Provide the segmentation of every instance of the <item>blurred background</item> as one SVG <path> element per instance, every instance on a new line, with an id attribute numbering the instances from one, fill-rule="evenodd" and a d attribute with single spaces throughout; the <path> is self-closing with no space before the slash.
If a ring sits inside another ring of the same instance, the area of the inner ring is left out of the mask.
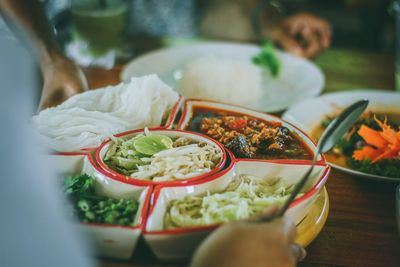
<path id="1" fill-rule="evenodd" d="M 333 34 L 332 48 L 352 48 L 360 50 L 382 52 L 393 52 L 395 40 L 395 25 L 394 16 L 391 7 L 393 0 L 274 0 L 270 1 L 273 5 L 278 7 L 283 15 L 287 15 L 303 11 L 311 12 L 324 18 L 332 24 Z M 179 14 L 186 14 L 187 17 L 175 17 L 176 23 L 180 25 L 180 32 L 165 32 L 170 36 L 176 35 L 178 36 L 182 35 L 186 37 L 195 34 L 190 31 L 190 27 L 194 27 L 194 23 L 202 24 L 202 20 L 209 18 L 207 12 L 211 10 L 203 7 L 213 5 L 213 11 L 217 10 L 223 3 L 224 7 L 219 9 L 227 15 L 223 16 L 226 24 L 229 17 L 236 21 L 240 19 L 238 15 L 229 6 L 238 0 L 229 1 L 223 0 L 206 1 L 202 0 L 193 5 L 194 1 L 171 1 L 177 5 L 181 5 L 177 9 L 181 10 L 187 9 Z M 65 44 L 71 36 L 69 29 L 71 18 L 70 7 L 74 0 L 42 0 L 46 6 L 48 14 L 52 21 L 57 26 L 59 41 Z M 147 16 L 146 12 L 150 14 L 149 10 L 143 10 L 143 6 L 140 6 L 140 2 L 147 2 L 146 1 L 127 1 L 130 15 L 129 19 L 134 21 L 127 23 L 131 25 L 142 23 L 146 23 L 146 19 L 151 20 Z M 158 25 L 157 30 L 152 30 L 151 25 L 146 35 L 163 35 L 162 30 L 158 28 L 163 24 L 158 21 Z M 168 1 L 156 1 L 146 0 L 154 3 L 153 13 L 161 9 L 162 5 Z M 128 35 L 132 36 L 142 34 L 136 29 L 128 26 Z M 207 28 L 199 34 L 207 36 Z M 227 30 L 222 21 L 221 31 Z M 176 15 L 172 13 L 168 14 L 168 10 L 164 9 L 166 15 Z M 241 39 L 239 38 L 224 38 L 223 34 L 221 39 Z M 132 2 L 135 2 L 135 7 L 132 9 Z M 207 37 L 211 37 L 215 36 L 215 32 Z M 86 0 L 78 1 L 77 2 L 85 2 Z M 180 3 L 187 3 L 182 6 Z M 137 11 L 142 7 L 142 10 Z M 208 29 L 213 28 L 209 26 Z"/>

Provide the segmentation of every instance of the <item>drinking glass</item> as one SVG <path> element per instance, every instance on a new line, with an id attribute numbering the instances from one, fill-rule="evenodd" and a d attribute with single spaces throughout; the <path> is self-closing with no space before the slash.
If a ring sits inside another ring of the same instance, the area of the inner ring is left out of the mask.
<path id="1" fill-rule="evenodd" d="M 106 55 L 112 52 L 117 53 L 123 49 L 122 48 L 128 12 L 128 5 L 126 0 L 72 0 L 71 10 L 72 14 L 72 32 L 73 42 L 78 43 L 80 52 L 86 55 L 89 55 L 94 58 L 98 58 Z"/>

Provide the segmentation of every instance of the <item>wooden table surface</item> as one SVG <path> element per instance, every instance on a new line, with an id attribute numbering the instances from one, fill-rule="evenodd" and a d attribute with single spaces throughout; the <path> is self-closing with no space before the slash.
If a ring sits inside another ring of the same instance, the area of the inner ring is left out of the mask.
<path id="1" fill-rule="evenodd" d="M 307 248 L 308 255 L 300 266 L 394 266 L 400 266 L 400 237 L 397 230 L 395 214 L 395 192 L 396 184 L 373 181 L 349 175 L 333 169 L 327 183 L 327 188 L 330 198 L 330 210 L 326 224 L 319 236 Z M 394 87 L 394 80 L 393 55 L 387 55 L 345 50 L 328 50 L 315 61 L 324 71 L 326 78 L 326 87 L 324 92 L 348 90 L 350 88 L 371 88 L 387 90 Z M 158 262 L 151 253 L 142 240 L 131 261 L 117 261 L 106 259 L 101 260 L 102 266 L 111 267 L 125 267 L 129 266 L 142 267 L 176 267 L 187 266 L 187 263 L 181 263 L 167 264 Z M 91 88 L 95 88 L 110 84 L 118 84 L 121 67 L 117 67 L 109 71 L 98 69 L 89 69 L 85 70 Z"/>

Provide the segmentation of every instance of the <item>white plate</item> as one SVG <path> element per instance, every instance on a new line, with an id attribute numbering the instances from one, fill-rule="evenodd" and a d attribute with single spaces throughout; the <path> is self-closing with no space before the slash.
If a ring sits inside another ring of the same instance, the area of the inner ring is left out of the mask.
<path id="1" fill-rule="evenodd" d="M 158 74 L 163 81 L 177 90 L 179 81 L 179 75 L 182 68 L 189 62 L 199 57 L 206 56 L 244 60 L 249 60 L 260 51 L 260 47 L 255 45 L 219 42 L 204 42 L 204 43 L 185 45 L 162 49 L 146 54 L 135 59 L 126 66 L 121 74 L 121 79 L 126 81 L 135 76 L 140 76 L 153 73 Z M 264 95 L 258 102 L 247 107 L 269 112 L 273 112 L 280 111 L 303 99 L 318 95 L 322 90 L 324 86 L 324 76 L 322 72 L 316 65 L 309 61 L 289 54 L 284 52 L 277 52 L 282 64 L 281 72 L 277 80 L 265 73 L 263 80 Z"/>
<path id="2" fill-rule="evenodd" d="M 379 90 L 356 90 L 354 91 L 350 91 L 326 94 L 316 98 L 305 100 L 293 106 L 283 114 L 282 118 L 298 127 L 308 134 L 319 125 L 322 120 L 328 115 L 341 110 L 354 102 L 363 99 L 368 99 L 370 103 L 367 110 L 378 112 L 400 112 L 400 93 L 392 92 L 387 92 Z M 400 178 L 394 178 L 364 173 L 330 163 L 334 167 L 350 174 L 374 179 L 390 181 L 400 181 Z"/>

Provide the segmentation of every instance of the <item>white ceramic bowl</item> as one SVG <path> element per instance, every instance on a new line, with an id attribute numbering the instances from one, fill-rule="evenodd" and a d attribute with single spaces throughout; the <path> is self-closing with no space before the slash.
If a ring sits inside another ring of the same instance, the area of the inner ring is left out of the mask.
<path id="1" fill-rule="evenodd" d="M 151 206 L 145 228 L 144 235 L 145 239 L 157 257 L 163 260 L 173 260 L 189 258 L 201 242 L 217 225 L 212 225 L 171 229 L 165 230 L 163 225 L 164 217 L 168 203 L 172 200 L 179 199 L 189 195 L 197 195 L 208 191 L 213 192 L 219 192 L 225 189 L 236 175 L 245 174 L 250 174 L 267 179 L 281 177 L 287 182 L 292 184 L 296 183 L 309 168 L 309 164 L 278 162 L 242 161 L 240 160 L 223 171 L 207 179 L 188 186 L 177 186 L 173 187 L 165 186 L 161 186 L 156 188 L 154 193 L 152 206 Z M 322 189 L 327 180 L 330 169 L 326 164 L 318 164 L 314 169 L 311 176 L 303 190 L 304 194 L 293 202 L 286 213 L 294 222 L 298 223 L 306 216 Z"/>
<path id="2" fill-rule="evenodd" d="M 218 172 L 223 168 L 227 159 L 226 152 L 224 148 L 221 144 L 206 136 L 193 132 L 189 132 L 177 130 L 171 130 L 159 128 L 153 128 L 148 130 L 152 133 L 160 134 L 168 136 L 172 138 L 185 137 L 198 142 L 204 142 L 209 144 L 217 148 L 221 153 L 221 159 L 211 171 L 192 178 L 186 179 L 162 182 L 158 182 L 138 179 L 120 174 L 116 172 L 107 166 L 103 159 L 108 150 L 109 146 L 111 140 L 109 139 L 103 142 L 100 146 L 96 151 L 96 161 L 108 176 L 113 178 L 116 180 L 135 185 L 147 186 L 150 185 L 173 185 L 188 184 L 196 180 L 200 180 Z M 117 137 L 127 138 L 131 138 L 139 134 L 143 134 L 145 130 L 141 129 L 126 132 L 115 135 Z"/>
<path id="3" fill-rule="evenodd" d="M 143 228 L 147 213 L 151 195 L 151 187 L 135 186 L 117 181 L 108 177 L 97 167 L 92 157 L 89 153 L 71 153 L 63 155 L 53 155 L 49 156 L 55 170 L 62 175 L 75 175 L 83 173 L 93 176 L 96 180 L 96 192 L 101 195 L 118 199 L 134 199 L 140 202 L 133 226 L 126 226 L 105 224 L 85 223 L 81 223 L 77 226 L 82 228 L 83 232 L 87 234 L 95 247 L 95 252 L 101 256 L 122 259 L 127 259 L 131 257 L 139 239 Z"/>
<path id="4" fill-rule="evenodd" d="M 266 121 L 277 122 L 286 127 L 300 139 L 303 143 L 310 151 L 311 155 L 316 150 L 316 146 L 310 137 L 298 128 L 287 122 L 275 116 L 246 108 L 238 106 L 211 101 L 193 99 L 189 99 L 184 101 L 182 114 L 177 126 L 177 129 L 183 130 L 187 129 L 192 118 L 194 113 L 197 109 L 221 112 L 224 112 L 228 114 L 241 115 L 245 115 L 256 118 L 262 121 Z M 294 162 L 301 162 L 305 161 L 309 162 L 309 160 L 286 159 L 285 161 Z M 320 163 L 325 161 L 324 157 L 319 155 L 318 160 Z M 250 160 L 263 161 L 275 161 L 273 160 L 263 160 L 255 158 Z M 284 159 L 276 159 L 281 161 Z"/>

